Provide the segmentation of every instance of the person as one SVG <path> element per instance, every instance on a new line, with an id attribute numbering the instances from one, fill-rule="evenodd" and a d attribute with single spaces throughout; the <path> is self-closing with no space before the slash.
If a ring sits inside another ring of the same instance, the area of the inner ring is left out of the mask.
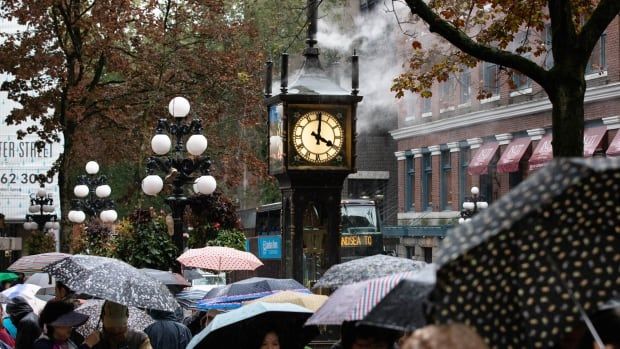
<path id="1" fill-rule="evenodd" d="M 40 326 L 45 329 L 43 335 L 34 341 L 33 349 L 90 349 L 99 342 L 99 334 L 97 330 L 87 337 L 85 341 L 78 346 L 71 338 L 74 331 L 74 327 L 78 327 L 84 324 L 88 320 L 89 316 L 74 311 L 73 304 L 67 301 L 55 300 L 51 300 L 45 306 L 40 315 Z"/>
<path id="2" fill-rule="evenodd" d="M 181 323 L 177 322 L 177 318 L 174 313 L 164 311 L 149 309 L 148 313 L 156 322 L 148 326 L 144 331 L 148 336 L 153 349 L 182 349 L 186 348 L 192 338 L 192 334 L 189 328 Z"/>
<path id="3" fill-rule="evenodd" d="M 0 322 L 0 341 L 6 344 L 11 348 L 15 347 L 15 341 L 13 337 L 11 336 L 7 330 L 4 325 L 4 322 Z M 4 313 L 2 307 L 0 307 L 0 318 L 4 318 Z"/>
<path id="4" fill-rule="evenodd" d="M 71 302 L 75 302 L 76 298 L 75 292 L 71 290 L 71 289 L 61 282 L 60 281 L 56 281 L 55 286 L 55 295 L 54 299 L 57 300 L 70 300 Z"/>
<path id="5" fill-rule="evenodd" d="M 127 306 L 106 300 L 103 305 L 101 313 L 101 318 L 103 325 L 103 330 L 100 335 L 100 341 L 91 349 L 152 349 L 149 338 L 144 332 L 128 328 L 128 320 L 129 312 Z"/>
<path id="6" fill-rule="evenodd" d="M 7 313 L 17 330 L 17 333 L 15 341 L 15 348 L 22 349 L 32 349 L 35 340 L 41 335 L 42 331 L 39 322 L 39 317 L 34 313 L 32 308 L 26 300 L 22 297 L 18 296 L 10 300 L 6 308 Z"/>
<path id="7" fill-rule="evenodd" d="M 264 336 L 261 344 L 260 349 L 280 349 L 280 342 L 278 334 L 274 331 L 272 330 L 268 330 Z"/>
<path id="8" fill-rule="evenodd" d="M 482 349 L 488 349 L 487 345 L 481 337 L 470 327 L 463 324 L 452 324 L 448 325 L 430 325 L 416 330 L 407 338 L 402 343 L 401 349 Z"/>
<path id="9" fill-rule="evenodd" d="M 397 337 L 394 331 L 380 329 L 375 327 L 365 326 L 358 326 L 356 321 L 351 321 L 347 322 L 344 322 L 341 327 L 341 340 L 333 345 L 330 349 L 389 349 Z"/>

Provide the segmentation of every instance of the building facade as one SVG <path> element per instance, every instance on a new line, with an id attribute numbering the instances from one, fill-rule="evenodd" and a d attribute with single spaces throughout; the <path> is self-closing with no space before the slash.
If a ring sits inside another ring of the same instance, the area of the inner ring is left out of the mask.
<path id="1" fill-rule="evenodd" d="M 472 186 L 477 186 L 486 200 L 491 203 L 517 185 L 532 172 L 541 167 L 552 158 L 551 105 L 542 88 L 525 76 L 518 74 L 508 77 L 500 73 L 500 67 L 484 62 L 433 87 L 433 97 L 426 99 L 410 95 L 401 100 L 398 128 L 390 132 L 397 144 L 394 155 L 398 165 L 398 223 L 400 227 L 392 232 L 392 237 L 399 242 L 393 245 L 399 255 L 424 260 L 431 260 L 444 231 L 457 222 L 462 205 Z M 586 75 L 584 156 L 620 156 L 620 58 L 620 21 L 617 15 L 600 39 L 591 56 Z M 476 99 L 477 91 L 482 87 L 492 95 L 484 100 Z M 551 53 L 541 58 L 540 64 L 548 67 L 553 64 Z"/>

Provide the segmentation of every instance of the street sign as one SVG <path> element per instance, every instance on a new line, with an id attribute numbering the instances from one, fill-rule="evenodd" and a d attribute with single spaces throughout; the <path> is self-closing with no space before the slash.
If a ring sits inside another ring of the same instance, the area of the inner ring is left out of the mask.
<path id="1" fill-rule="evenodd" d="M 282 256 L 281 247 L 282 249 L 281 236 L 278 235 L 274 236 L 262 236 L 258 238 L 258 257 L 262 259 L 281 259 Z"/>

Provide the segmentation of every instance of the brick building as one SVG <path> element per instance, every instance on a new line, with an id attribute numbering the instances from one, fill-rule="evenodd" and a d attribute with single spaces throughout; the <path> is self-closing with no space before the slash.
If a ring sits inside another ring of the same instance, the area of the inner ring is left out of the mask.
<path id="1" fill-rule="evenodd" d="M 517 185 L 531 172 L 544 165 L 551 157 L 551 105 L 542 88 L 521 74 L 513 75 L 513 84 L 507 83 L 505 74 L 501 74 L 498 66 L 485 62 L 433 87 L 433 98 L 425 99 L 410 95 L 402 99 L 397 128 L 390 132 L 396 143 L 395 159 L 398 165 L 398 228 L 385 232 L 399 243 L 394 246 L 402 256 L 431 260 L 439 241 L 449 226 L 456 223 L 463 202 L 472 186 L 478 186 L 482 195 L 491 203 Z M 620 155 L 620 83 L 620 21 L 617 15 L 600 39 L 591 56 L 586 76 L 588 87 L 585 97 L 585 109 L 584 156 L 609 156 Z M 475 99 L 481 83 L 486 91 L 492 91 L 492 97 L 482 100 Z M 540 65 L 551 66 L 553 57 L 549 54 L 540 58 Z"/>

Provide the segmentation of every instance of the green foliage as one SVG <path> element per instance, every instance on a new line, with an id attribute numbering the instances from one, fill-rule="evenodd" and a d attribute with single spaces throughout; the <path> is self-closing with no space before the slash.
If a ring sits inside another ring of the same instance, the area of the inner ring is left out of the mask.
<path id="1" fill-rule="evenodd" d="M 24 249 L 26 254 L 31 255 L 55 251 L 55 238 L 51 234 L 35 231 L 26 238 L 24 242 Z"/>
<path id="2" fill-rule="evenodd" d="M 238 230 L 240 227 L 240 222 L 237 216 L 235 207 L 231 200 L 218 191 L 210 195 L 200 195 L 190 198 L 191 215 L 186 217 L 193 229 L 189 231 L 188 247 L 193 248 L 204 247 L 209 240 L 216 239 L 220 230 Z"/>
<path id="3" fill-rule="evenodd" d="M 243 251 L 245 251 L 245 235 L 239 230 L 234 229 L 232 230 L 223 230 L 219 231 L 216 238 L 207 242 L 207 246 L 217 246 L 228 247 Z"/>
<path id="4" fill-rule="evenodd" d="M 113 256 L 113 237 L 111 228 L 98 220 L 92 219 L 81 230 L 79 226 L 72 238 L 71 251 L 74 253 L 103 256 L 109 257 Z"/>
<path id="5" fill-rule="evenodd" d="M 138 210 L 135 211 L 131 218 L 123 221 L 119 226 L 117 237 L 115 239 L 116 246 L 115 257 L 124 261 L 137 268 L 151 268 L 163 270 L 167 270 L 174 263 L 178 252 L 167 232 L 167 226 L 165 220 L 165 216 L 161 214 L 154 214 L 146 210 Z"/>

